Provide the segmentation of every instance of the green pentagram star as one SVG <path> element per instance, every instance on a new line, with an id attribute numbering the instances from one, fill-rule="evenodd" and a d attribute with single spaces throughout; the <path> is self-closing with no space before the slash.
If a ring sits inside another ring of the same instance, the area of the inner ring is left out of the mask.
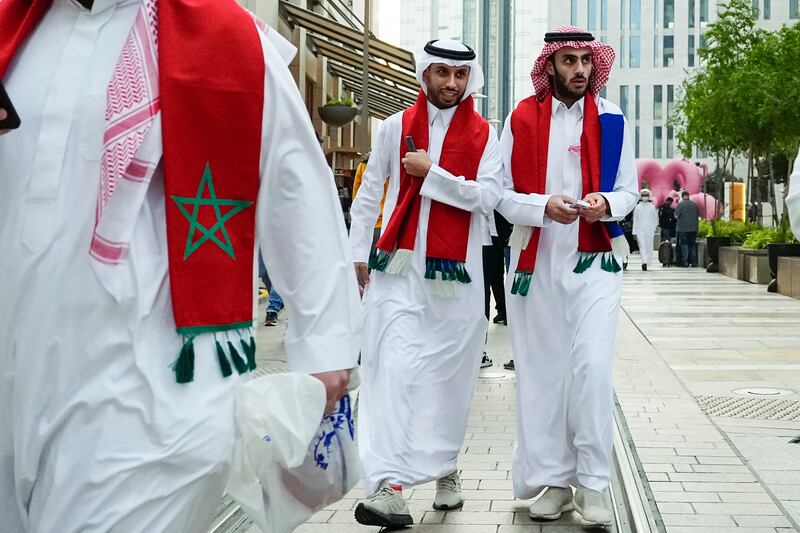
<path id="1" fill-rule="evenodd" d="M 184 257 L 183 260 L 187 259 L 207 241 L 212 241 L 224 251 L 230 257 L 235 260 L 235 254 L 225 224 L 225 222 L 255 202 L 227 199 L 218 199 L 214 187 L 210 164 L 207 162 L 197 193 L 193 198 L 187 197 L 171 196 L 182 214 L 190 223 Z M 207 228 L 201 224 L 198 218 L 201 206 L 213 206 L 217 221 L 211 228 Z M 230 209 L 223 215 L 221 207 L 230 205 Z M 207 186 L 210 197 L 203 197 L 203 192 Z M 216 235 L 220 230 L 225 241 L 220 240 Z M 194 241 L 195 235 L 199 231 L 202 235 Z M 193 206 L 191 214 L 187 209 L 186 205 Z"/>

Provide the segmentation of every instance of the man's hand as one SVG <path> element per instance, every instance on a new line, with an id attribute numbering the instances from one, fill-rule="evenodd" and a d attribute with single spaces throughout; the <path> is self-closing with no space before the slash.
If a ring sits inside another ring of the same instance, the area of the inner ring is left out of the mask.
<path id="1" fill-rule="evenodd" d="M 587 222 L 592 223 L 596 222 L 609 213 L 609 207 L 607 202 L 603 195 L 599 193 L 590 193 L 583 199 L 591 206 L 581 210 L 580 214 Z"/>
<path id="2" fill-rule="evenodd" d="M 571 224 L 577 219 L 580 213 L 579 210 L 571 207 L 576 201 L 566 195 L 552 195 L 545 206 L 545 215 L 556 222 L 563 224 Z"/>
<path id="3" fill-rule="evenodd" d="M 418 150 L 415 152 L 407 152 L 405 156 L 401 160 L 401 162 L 404 166 L 407 174 L 418 177 L 425 177 L 434 163 L 432 161 L 425 150 Z"/>
<path id="4" fill-rule="evenodd" d="M 351 370 L 340 370 L 336 371 L 326 372 L 311 375 L 318 379 L 324 384 L 326 391 L 326 398 L 325 415 L 331 414 L 339 400 L 346 394 L 351 372 Z"/>
<path id="5" fill-rule="evenodd" d="M 370 278 L 369 273 L 368 264 L 363 262 L 355 262 L 354 266 L 359 287 L 361 294 L 363 294 L 365 288 L 370 282 Z"/>
<path id="6" fill-rule="evenodd" d="M 8 116 L 7 112 L 4 108 L 0 108 L 0 121 L 1 121 L 5 120 Z M 0 135 L 6 134 L 7 133 L 12 130 L 8 130 L 0 129 Z"/>

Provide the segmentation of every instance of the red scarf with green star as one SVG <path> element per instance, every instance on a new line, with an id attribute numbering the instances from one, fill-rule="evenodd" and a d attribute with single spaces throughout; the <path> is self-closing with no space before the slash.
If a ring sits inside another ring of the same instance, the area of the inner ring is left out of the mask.
<path id="1" fill-rule="evenodd" d="M 194 371 L 194 337 L 207 332 L 226 340 L 227 354 L 217 339 L 217 356 L 224 376 L 233 373 L 228 354 L 239 373 L 255 368 L 255 345 L 252 338 L 253 256 L 255 248 L 255 202 L 258 194 L 265 67 L 260 37 L 253 17 L 233 0 L 161 0 L 156 7 L 153 0 L 141 5 L 137 25 L 157 10 L 157 25 L 150 26 L 153 35 L 133 29 L 130 37 L 146 35 L 152 44 L 157 43 L 157 77 L 159 94 L 142 107 L 141 113 L 161 113 L 164 179 L 170 283 L 176 331 L 184 336 L 184 344 L 174 366 L 178 382 L 192 381 Z M 49 10 L 53 0 L 4 0 L 0 2 L 0 76 L 4 75 L 16 53 Z M 129 182 L 150 180 L 156 164 L 148 166 L 134 159 L 127 164 L 116 188 L 118 192 Z M 95 259 L 122 262 L 127 254 L 126 242 L 93 243 L 92 255 Z M 135 92 L 146 74 L 120 60 L 113 77 Z M 129 125 L 138 120 L 133 112 L 126 118 Z M 115 124 L 121 130 L 134 131 L 124 124 Z M 115 130 L 107 124 L 106 138 Z M 127 41 L 123 53 L 132 45 Z M 100 208 L 109 200 L 103 197 Z"/>

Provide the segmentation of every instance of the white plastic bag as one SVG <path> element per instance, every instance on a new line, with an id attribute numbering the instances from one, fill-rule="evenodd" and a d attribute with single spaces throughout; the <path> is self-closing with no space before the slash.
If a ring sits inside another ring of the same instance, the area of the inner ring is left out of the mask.
<path id="1" fill-rule="evenodd" d="M 228 491 L 264 533 L 289 533 L 319 510 L 341 499 L 358 481 L 360 474 L 354 436 L 354 424 L 349 394 L 343 398 L 332 415 L 323 418 L 326 391 L 320 381 L 308 375 L 288 373 L 268 375 L 245 384 L 237 390 L 236 419 L 240 434 L 236 444 Z"/>

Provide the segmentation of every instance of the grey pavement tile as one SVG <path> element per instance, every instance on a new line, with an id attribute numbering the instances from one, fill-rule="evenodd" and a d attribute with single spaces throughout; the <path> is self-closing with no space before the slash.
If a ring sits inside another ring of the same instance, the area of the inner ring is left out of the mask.
<path id="1" fill-rule="evenodd" d="M 488 512 L 447 512 L 442 523 L 447 524 L 471 524 L 475 525 L 482 524 L 492 524 L 496 525 L 513 523 L 514 514 L 510 512 Z"/>
<path id="2" fill-rule="evenodd" d="M 742 527 L 791 527 L 791 523 L 782 515 L 762 516 L 764 515 L 748 515 L 747 511 L 742 511 L 741 514 L 738 513 L 733 516 L 735 522 Z"/>
<path id="3" fill-rule="evenodd" d="M 695 503 L 694 508 L 698 514 L 725 514 L 732 515 L 736 514 L 745 515 L 782 515 L 782 513 L 774 503 L 748 503 L 741 502 L 737 503 Z"/>
<path id="4" fill-rule="evenodd" d="M 693 482 L 683 482 L 682 484 L 685 490 L 691 492 L 763 492 L 763 486 L 755 481 L 751 483 L 709 483 L 701 482 L 697 483 Z"/>
<path id="5" fill-rule="evenodd" d="M 722 515 L 672 514 L 662 513 L 661 515 L 663 522 L 666 526 L 698 526 L 727 527 L 736 527 L 736 524 L 730 515 Z"/>

